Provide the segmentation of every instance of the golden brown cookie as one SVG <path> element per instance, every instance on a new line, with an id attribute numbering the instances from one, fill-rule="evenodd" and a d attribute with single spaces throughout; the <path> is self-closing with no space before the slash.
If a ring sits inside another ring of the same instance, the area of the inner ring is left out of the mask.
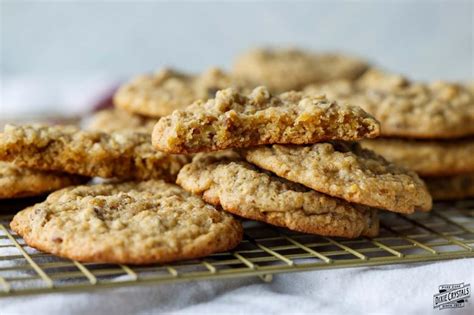
<path id="1" fill-rule="evenodd" d="M 304 185 L 317 191 L 355 203 L 402 213 L 411 213 L 417 210 L 431 210 L 432 200 L 424 183 L 415 173 L 404 169 L 388 162 L 382 157 L 369 150 L 362 149 L 358 143 L 352 142 L 327 142 L 306 146 L 286 146 L 278 145 L 257 147 L 244 151 L 243 154 L 248 161 L 279 176 Z"/>
<path id="2" fill-rule="evenodd" d="M 106 109 L 95 113 L 85 121 L 85 129 L 88 130 L 104 132 L 109 132 L 129 130 L 138 132 L 151 133 L 158 119 L 152 119 L 138 115 L 132 114 L 120 109 L 114 108 L 112 109 Z"/>
<path id="3" fill-rule="evenodd" d="M 429 177 L 423 178 L 434 200 L 450 200 L 470 198 L 474 198 L 474 173 L 468 173 L 459 175 L 444 177 Z"/>
<path id="4" fill-rule="evenodd" d="M 291 182 L 261 170 L 238 158 L 228 158 L 209 156 L 205 157 L 199 156 L 181 170 L 178 176 L 177 183 L 186 190 L 202 196 L 204 200 L 225 210 L 246 218 L 265 222 L 297 231 L 327 236 L 356 237 L 361 235 L 374 236 L 378 235 L 378 219 L 376 210 L 361 205 L 352 205 L 346 201 L 328 196 L 307 188 L 302 185 Z"/>
<path id="5" fill-rule="evenodd" d="M 18 213 L 11 222 L 11 228 L 24 239 L 28 245 L 43 251 L 66 258 L 87 262 L 131 264 L 140 264 L 161 263 L 207 256 L 213 253 L 228 250 L 238 245 L 242 238 L 243 230 L 241 224 L 229 214 L 217 210 L 212 206 L 205 203 L 199 198 L 191 195 L 175 185 L 166 183 L 160 180 L 152 180 L 144 182 L 131 182 L 85 186 L 64 189 L 53 193 L 42 203 L 37 204 Z"/>
<path id="6" fill-rule="evenodd" d="M 217 93 L 215 99 L 211 99 L 206 102 L 198 101 L 185 109 L 176 111 L 169 116 L 161 118 L 153 130 L 152 140 L 155 147 L 159 150 L 170 153 L 188 153 L 219 150 L 231 148 L 243 148 L 256 145 L 280 143 L 285 144 L 304 144 L 327 140 L 352 140 L 376 137 L 379 133 L 379 123 L 372 117 L 358 107 L 341 105 L 322 97 L 309 97 L 297 92 L 285 93 L 279 96 L 272 96 L 266 88 L 258 87 L 248 96 L 240 94 L 231 89 L 222 90 Z"/>
<path id="7" fill-rule="evenodd" d="M 7 125 L 3 133 L 0 133 L 0 160 L 13 162 L 16 166 L 53 171 L 58 171 L 87 176 L 97 176 L 107 178 L 130 178 L 141 179 L 160 178 L 173 182 L 180 168 L 188 162 L 188 157 L 177 155 L 171 155 L 155 151 L 151 144 L 151 136 L 148 134 L 129 131 L 108 133 L 80 130 L 72 126 L 44 126 L 40 125 L 20 126 Z"/>
<path id="8" fill-rule="evenodd" d="M 453 138 L 474 135 L 474 94 L 464 85 L 445 82 L 435 82 L 427 84 L 411 82 L 401 76 L 384 74 L 377 72 L 370 71 L 357 82 L 343 81 L 338 81 L 320 85 L 314 85 L 306 87 L 304 92 L 309 95 L 325 94 L 329 99 L 334 99 L 340 102 L 359 106 L 379 120 L 382 126 L 381 131 L 382 136 L 425 139 L 436 139 Z"/>
<path id="9" fill-rule="evenodd" d="M 0 199 L 27 197 L 37 196 L 69 186 L 78 185 L 87 181 L 86 177 L 54 172 L 41 171 L 17 167 L 10 163 L 0 162 Z"/>
<path id="10" fill-rule="evenodd" d="M 263 49 L 259 48 L 248 51 L 237 58 L 234 65 L 234 74 L 238 77 L 254 82 L 258 85 L 264 85 L 274 92 L 284 92 L 294 90 L 298 90 L 309 84 L 319 82 L 325 82 L 337 79 L 355 79 L 361 75 L 368 67 L 367 63 L 356 58 L 337 54 L 316 54 L 311 52 L 294 49 Z"/>
<path id="11" fill-rule="evenodd" d="M 206 100 L 213 97 L 218 90 L 230 87 L 240 90 L 245 90 L 246 85 L 243 81 L 235 79 L 217 68 L 212 68 L 199 75 L 192 75 L 169 69 L 164 69 L 152 75 L 143 75 L 136 78 L 122 86 L 117 92 L 114 97 L 114 102 L 116 106 L 129 112 L 157 118 L 171 114 L 175 110 L 184 108 L 199 99 Z"/>
<path id="12" fill-rule="evenodd" d="M 445 141 L 412 140 L 406 139 L 394 139 L 384 138 L 386 139 L 364 140 L 361 143 L 363 147 L 370 149 L 383 156 L 388 160 L 392 162 L 414 171 L 421 176 L 449 176 L 474 172 L 474 141 L 471 139 L 465 139 Z"/>

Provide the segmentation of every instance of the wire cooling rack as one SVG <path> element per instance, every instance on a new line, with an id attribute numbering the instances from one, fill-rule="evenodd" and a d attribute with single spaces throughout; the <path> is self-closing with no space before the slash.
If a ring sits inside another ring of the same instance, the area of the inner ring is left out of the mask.
<path id="1" fill-rule="evenodd" d="M 470 257 L 474 257 L 474 200 L 454 203 L 437 203 L 431 213 L 423 213 L 407 216 L 383 212 L 381 216 L 381 232 L 379 237 L 349 240 L 323 237 L 298 233 L 255 222 L 245 222 L 245 239 L 234 251 L 216 254 L 202 259 L 164 265 L 134 266 L 88 263 L 82 263 L 60 258 L 34 250 L 26 245 L 23 240 L 9 229 L 9 223 L 13 214 L 0 216 L 0 297 L 5 296 L 45 293 L 151 284 L 160 284 L 207 279 L 218 279 L 257 276 L 266 281 L 271 281 L 272 275 L 278 273 L 324 269 L 433 261 Z M 0 210 L 14 206 L 2 204 Z"/>

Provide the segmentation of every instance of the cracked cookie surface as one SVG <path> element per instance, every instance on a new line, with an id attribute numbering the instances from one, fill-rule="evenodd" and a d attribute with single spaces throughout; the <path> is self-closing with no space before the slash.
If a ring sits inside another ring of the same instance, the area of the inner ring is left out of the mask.
<path id="1" fill-rule="evenodd" d="M 37 169 L 63 172 L 88 176 L 97 176 L 107 178 L 126 178 L 143 179 L 158 178 L 173 182 L 180 168 L 189 161 L 187 157 L 179 155 L 171 155 L 155 151 L 151 144 L 151 138 L 149 134 L 128 131 L 108 133 L 89 131 L 84 131 L 72 126 L 51 126 L 33 125 L 19 126 L 7 125 L 0 135 L 0 160 L 10 161 L 18 166 Z"/>
<path id="2" fill-rule="evenodd" d="M 260 87 L 253 90 L 249 97 L 238 93 L 232 89 L 228 89 L 217 92 L 215 99 L 211 99 L 206 102 L 198 101 L 183 110 L 179 110 L 168 116 L 161 118 L 154 128 L 152 136 L 153 145 L 159 150 L 170 153 L 186 153 L 214 151 L 231 148 L 243 148 L 257 145 L 278 143 L 283 144 L 304 144 L 327 140 L 357 140 L 363 138 L 372 138 L 378 136 L 380 127 L 378 121 L 358 107 L 341 105 L 320 96 L 316 97 L 309 97 L 297 92 L 284 93 L 279 96 L 272 96 L 266 88 Z"/>
<path id="3" fill-rule="evenodd" d="M 296 49 L 260 49 L 251 50 L 239 56 L 235 62 L 233 69 L 233 73 L 237 76 L 256 83 L 258 85 L 264 85 L 274 92 L 284 92 L 294 90 L 298 90 L 311 83 L 331 81 L 337 79 L 347 79 L 351 80 L 360 76 L 369 66 L 363 61 L 356 58 L 338 54 L 317 54 Z"/>
<path id="4" fill-rule="evenodd" d="M 224 210 L 246 218 L 256 220 L 302 232 L 328 236 L 357 237 L 361 235 L 374 236 L 378 234 L 378 222 L 377 211 L 368 207 L 357 205 L 353 205 L 343 200 L 331 197 L 315 191 L 302 185 L 291 182 L 259 169 L 252 165 L 236 157 L 231 158 L 219 156 L 196 156 L 193 162 L 183 167 L 178 176 L 177 183 L 186 190 L 199 195 L 206 201 L 215 205 L 220 205 Z"/>
<path id="5" fill-rule="evenodd" d="M 343 81 L 338 81 L 320 85 L 314 85 L 306 87 L 304 92 L 309 95 L 325 94 L 328 98 L 337 100 L 341 103 L 348 103 L 359 106 L 379 120 L 382 126 L 381 131 L 381 136 L 426 139 L 434 139 L 453 138 L 474 135 L 474 94 L 465 85 L 446 82 L 418 83 L 411 82 L 402 76 L 385 74 L 375 71 L 370 71 L 357 82 Z"/>
<path id="6" fill-rule="evenodd" d="M 362 149 L 358 143 L 352 142 L 338 142 L 334 141 L 306 146 L 282 145 L 264 146 L 245 150 L 241 152 L 248 161 L 279 176 L 304 185 L 317 191 L 355 203 L 402 213 L 411 213 L 417 210 L 431 210 L 432 200 L 424 183 L 413 171 L 409 171 L 388 162 L 382 157 L 367 149 Z"/>
<path id="7" fill-rule="evenodd" d="M 79 176 L 55 172 L 42 171 L 23 168 L 15 166 L 13 164 L 5 162 L 0 162 L 0 199 L 16 198 L 37 196 L 69 186 L 82 184 L 88 180 L 86 177 Z"/>
<path id="8" fill-rule="evenodd" d="M 206 256 L 216 252 L 228 250 L 238 245 L 242 238 L 243 231 L 240 223 L 229 214 L 218 210 L 175 185 L 158 180 L 152 180 L 144 182 L 131 182 L 85 186 L 64 189 L 53 193 L 44 201 L 19 212 L 11 222 L 11 228 L 23 238 L 27 244 L 40 250 L 71 259 L 88 262 L 131 264 L 141 264 L 160 263 Z"/>

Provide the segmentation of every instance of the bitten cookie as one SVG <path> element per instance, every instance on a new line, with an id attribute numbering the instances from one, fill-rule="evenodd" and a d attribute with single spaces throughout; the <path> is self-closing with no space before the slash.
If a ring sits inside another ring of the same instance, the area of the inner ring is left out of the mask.
<path id="1" fill-rule="evenodd" d="M 246 85 L 243 81 L 235 79 L 217 68 L 212 68 L 199 75 L 192 75 L 169 69 L 164 69 L 152 75 L 142 75 L 123 85 L 117 92 L 114 97 L 114 102 L 116 106 L 129 112 L 157 118 L 171 114 L 175 110 L 182 109 L 199 99 L 206 100 L 213 97 L 218 90 L 231 87 L 240 90 L 245 90 Z"/>
<path id="2" fill-rule="evenodd" d="M 325 94 L 328 98 L 337 100 L 341 103 L 348 103 L 359 106 L 379 120 L 382 126 L 381 135 L 389 137 L 396 137 L 426 139 L 438 139 L 453 138 L 474 135 L 474 94 L 464 85 L 445 82 L 421 83 L 413 83 L 400 76 L 384 74 L 378 72 L 370 71 L 357 82 L 339 81 L 321 85 L 315 85 L 305 88 L 304 92 L 309 95 Z"/>
<path id="3" fill-rule="evenodd" d="M 469 173 L 460 175 L 445 177 L 431 177 L 423 178 L 434 200 L 452 200 L 459 199 L 470 198 L 474 197 L 474 173 Z"/>
<path id="4" fill-rule="evenodd" d="M 443 141 L 434 141 L 384 138 L 386 139 L 368 140 L 363 140 L 361 143 L 363 147 L 370 149 L 383 156 L 388 160 L 392 162 L 414 171 L 421 176 L 449 176 L 474 172 L 474 141 L 470 139 Z"/>
<path id="5" fill-rule="evenodd" d="M 92 116 L 86 119 L 84 128 L 88 130 L 104 132 L 111 132 L 129 130 L 138 132 L 151 133 L 158 119 L 153 119 L 129 113 L 120 109 L 115 108 L 113 109 L 105 109 L 93 114 Z"/>
<path id="6" fill-rule="evenodd" d="M 282 92 L 301 89 L 308 84 L 319 82 L 325 82 L 337 79 L 347 79 L 351 80 L 360 76 L 368 67 L 367 63 L 361 60 L 356 58 L 338 54 L 317 54 L 296 49 L 260 49 L 262 48 L 249 51 L 239 56 L 235 62 L 233 69 L 233 73 L 237 76 L 256 83 L 258 85 L 264 85 L 274 92 Z"/>
<path id="7" fill-rule="evenodd" d="M 27 197 L 37 196 L 69 186 L 82 184 L 89 179 L 85 177 L 72 175 L 62 173 L 34 170 L 17 167 L 10 163 L 0 162 L 0 199 Z"/>
<path id="8" fill-rule="evenodd" d="M 198 156 L 180 171 L 177 181 L 184 189 L 199 195 L 206 201 L 216 206 L 220 205 L 224 210 L 246 218 L 265 222 L 297 231 L 327 236 L 337 236 L 353 238 L 361 235 L 374 236 L 378 234 L 378 219 L 376 210 L 363 206 L 353 205 L 345 201 L 322 194 L 298 184 L 293 183 L 261 170 L 248 163 L 237 158 L 233 158 L 206 156 Z"/>
<path id="9" fill-rule="evenodd" d="M 68 188 L 53 193 L 42 203 L 37 204 L 18 213 L 11 222 L 11 228 L 22 237 L 29 246 L 62 257 L 87 262 L 131 264 L 143 264 L 160 263 L 206 256 L 216 252 L 228 250 L 238 245 L 242 238 L 243 232 L 241 224 L 229 214 L 217 210 L 212 206 L 205 203 L 199 198 L 191 195 L 175 185 L 158 180 L 151 180 L 144 182 L 129 182 L 114 184 L 106 184 Z"/>
<path id="10" fill-rule="evenodd" d="M 21 126 L 6 125 L 4 133 L 0 133 L 0 160 L 13 162 L 16 166 L 45 170 L 58 171 L 87 176 L 97 176 L 107 178 L 128 178 L 143 179 L 158 178 L 173 182 L 180 168 L 188 162 L 188 157 L 177 155 L 171 155 L 155 151 L 152 147 L 150 135 L 131 131 L 108 133 L 80 130 L 72 126 L 43 126 L 39 125 Z"/>
<path id="11" fill-rule="evenodd" d="M 404 169 L 388 162 L 382 157 L 367 149 L 362 149 L 358 143 L 352 142 L 327 142 L 306 146 L 286 146 L 278 145 L 258 147 L 243 151 L 243 154 L 248 161 L 279 176 L 332 196 L 341 198 L 351 202 L 357 203 L 401 213 L 411 213 L 417 210 L 430 210 L 432 205 L 431 197 L 423 181 L 413 172 Z"/>
<path id="12" fill-rule="evenodd" d="M 154 146 L 159 150 L 170 153 L 187 153 L 213 151 L 231 148 L 243 148 L 257 145 L 278 143 L 283 144 L 304 144 L 327 140 L 356 140 L 364 138 L 372 138 L 378 136 L 380 128 L 379 123 L 372 117 L 358 107 L 341 105 L 322 97 L 309 97 L 297 92 L 285 93 L 279 96 L 272 96 L 266 88 L 258 87 L 248 96 L 240 94 L 231 89 L 224 90 L 217 92 L 215 99 L 211 99 L 206 102 L 198 101 L 183 110 L 177 110 L 170 115 L 160 119 L 153 130 L 152 139 Z"/>

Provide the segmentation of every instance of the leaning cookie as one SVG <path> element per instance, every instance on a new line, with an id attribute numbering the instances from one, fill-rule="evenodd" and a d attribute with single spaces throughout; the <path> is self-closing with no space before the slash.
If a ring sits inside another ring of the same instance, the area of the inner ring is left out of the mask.
<path id="1" fill-rule="evenodd" d="M 160 119 L 153 130 L 152 139 L 154 146 L 159 150 L 170 153 L 186 153 L 215 151 L 231 148 L 242 148 L 265 144 L 305 144 L 328 140 L 356 140 L 364 138 L 372 138 L 379 135 L 380 129 L 379 122 L 358 107 L 341 105 L 322 96 L 310 97 L 297 92 L 285 93 L 279 96 L 272 96 L 266 88 L 258 87 L 248 97 L 229 88 L 218 92 L 215 99 L 211 99 L 206 102 L 198 101 L 183 110 L 177 110 L 170 115 Z"/>
<path id="2" fill-rule="evenodd" d="M 381 155 L 388 160 L 392 162 L 414 171 L 421 176 L 429 177 L 436 176 L 450 176 L 470 173 L 474 173 L 474 141 L 471 139 L 464 139 L 445 141 L 434 141 L 384 138 L 375 140 L 362 140 L 361 145 L 368 149 L 372 150 Z"/>
<path id="3" fill-rule="evenodd" d="M 111 132 L 129 130 L 138 132 L 151 133 L 153 127 L 156 123 L 158 119 L 153 119 L 129 113 L 120 109 L 115 108 L 111 109 L 107 109 L 96 112 L 92 116 L 85 119 L 84 129 L 94 131 L 107 132 Z"/>
<path id="4" fill-rule="evenodd" d="M 84 131 L 72 126 L 43 126 L 39 125 L 19 126 L 7 125 L 3 133 L 0 133 L 0 160 L 12 162 L 18 166 L 43 170 L 57 171 L 88 176 L 95 176 L 107 178 L 126 178 L 143 179 L 158 178 L 173 182 L 180 168 L 188 162 L 188 157 L 177 155 L 171 155 L 155 151 L 151 144 L 151 138 L 149 134 L 129 131 L 108 133 L 89 131 Z"/>
<path id="5" fill-rule="evenodd" d="M 86 177 L 54 172 L 43 171 L 21 168 L 13 165 L 12 163 L 0 162 L 0 199 L 27 197 L 39 196 L 65 187 L 84 183 L 89 179 Z"/>
<path id="6" fill-rule="evenodd" d="M 114 97 L 114 102 L 117 107 L 131 113 L 157 118 L 171 114 L 175 110 L 184 108 L 199 99 L 206 99 L 214 97 L 216 91 L 222 89 L 230 87 L 241 90 L 245 89 L 246 84 L 233 78 L 224 72 L 216 68 L 212 68 L 199 75 L 188 74 L 169 69 L 164 69 L 154 74 L 148 75 L 143 75 L 136 78 L 120 87 Z"/>
<path id="7" fill-rule="evenodd" d="M 474 197 L 474 173 L 469 173 L 460 175 L 443 177 L 431 177 L 423 178 L 434 200 L 454 200 L 459 199 L 470 198 Z"/>
<path id="8" fill-rule="evenodd" d="M 325 82 L 337 79 L 354 79 L 360 76 L 368 67 L 367 63 L 356 58 L 338 54 L 318 54 L 306 51 L 295 49 L 260 49 L 251 50 L 239 56 L 235 62 L 233 72 L 236 76 L 256 83 L 259 85 L 264 85 L 274 92 L 282 92 L 302 89 L 305 85 L 317 82 Z"/>
<path id="9" fill-rule="evenodd" d="M 417 210 L 430 210 L 432 205 L 431 197 L 423 181 L 413 172 L 388 162 L 382 157 L 367 149 L 362 149 L 358 143 L 352 142 L 338 142 L 334 141 L 305 146 L 288 146 L 278 145 L 257 147 L 243 151 L 242 153 L 248 161 L 279 176 L 304 185 L 320 192 L 352 202 L 396 212 L 405 213 L 411 213 Z"/>
<path id="10" fill-rule="evenodd" d="M 338 236 L 352 238 L 362 235 L 374 236 L 378 235 L 378 222 L 377 211 L 367 207 L 351 204 L 345 201 L 322 194 L 298 184 L 293 183 L 261 170 L 238 158 L 214 157 L 210 156 L 206 157 L 197 156 L 194 160 L 180 171 L 177 181 L 184 189 L 199 195 L 206 201 L 216 206 L 220 205 L 224 210 L 246 218 L 256 220 L 302 232 L 328 236 Z"/>
<path id="11" fill-rule="evenodd" d="M 161 263 L 179 260 L 196 258 L 231 249 L 240 243 L 243 233 L 242 225 L 229 214 L 218 210 L 175 185 L 158 180 L 151 180 L 144 182 L 131 182 L 85 186 L 64 189 L 53 193 L 42 203 L 37 204 L 18 213 L 11 222 L 11 228 L 22 237 L 29 246 L 62 257 L 87 262 L 131 264 L 140 264 Z"/>
<path id="12" fill-rule="evenodd" d="M 357 82 L 346 81 L 338 81 L 320 85 L 314 85 L 306 87 L 304 92 L 309 95 L 325 94 L 328 98 L 335 99 L 342 103 L 347 103 L 359 106 L 379 120 L 383 127 L 381 131 L 382 136 L 393 137 L 425 139 L 441 139 L 461 137 L 474 135 L 474 95 L 466 85 L 446 82 L 420 83 L 412 82 L 402 76 L 385 74 L 379 72 L 369 71 Z"/>

